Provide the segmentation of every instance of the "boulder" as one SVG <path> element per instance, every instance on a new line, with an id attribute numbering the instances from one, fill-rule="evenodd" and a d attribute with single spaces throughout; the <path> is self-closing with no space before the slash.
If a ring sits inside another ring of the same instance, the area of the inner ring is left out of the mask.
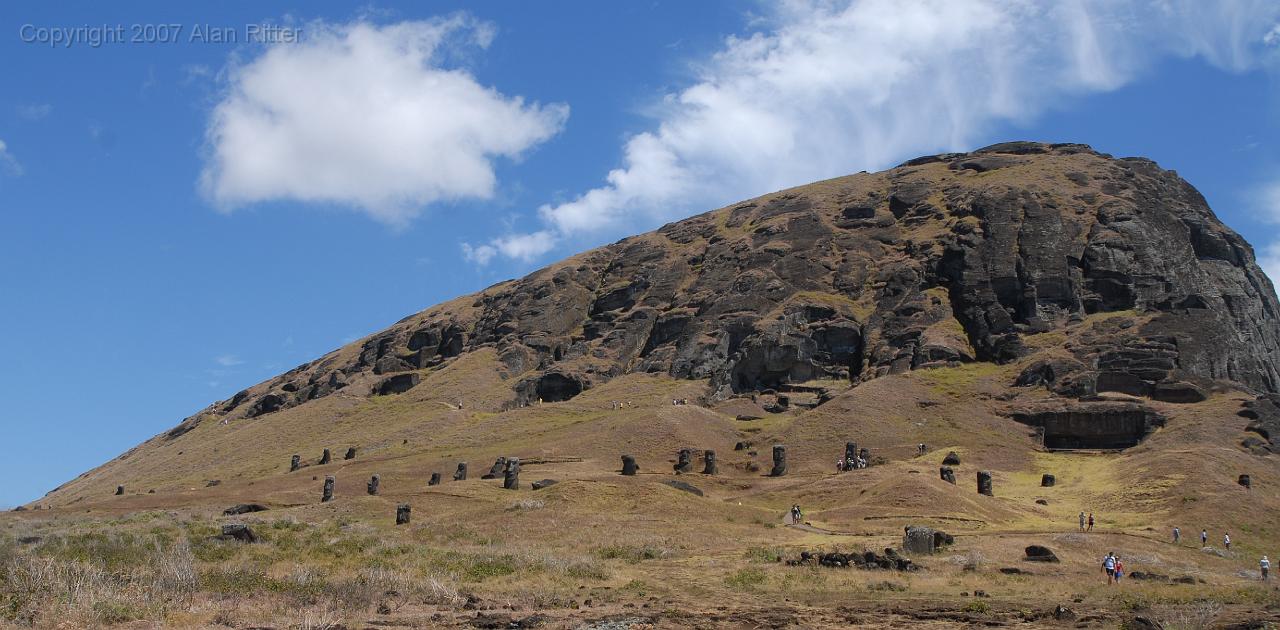
<path id="1" fill-rule="evenodd" d="M 255 543 L 260 540 L 255 533 L 245 524 L 226 524 L 222 526 L 220 538 L 224 540 L 233 540 L 246 543 Z"/>
<path id="2" fill-rule="evenodd" d="M 531 488 L 536 491 L 559 483 L 559 481 L 554 479 L 543 479 L 532 483 Z"/>
<path id="3" fill-rule="evenodd" d="M 223 511 L 223 514 L 229 516 L 238 515 L 263 511 L 268 511 L 267 507 L 260 504 L 238 504 Z"/>
<path id="4" fill-rule="evenodd" d="M 1024 561 L 1041 562 L 1058 563 L 1059 559 L 1049 548 L 1039 545 L 1031 545 L 1026 547 L 1024 551 L 1025 555 Z"/>
<path id="5" fill-rule="evenodd" d="M 344 456 L 344 460 L 352 460 L 356 458 L 357 451 L 356 447 L 350 447 L 346 452 Z"/>
<path id="6" fill-rule="evenodd" d="M 428 482 L 428 486 L 435 486 L 441 484 L 441 474 L 438 472 L 433 472 L 430 477 Z"/>

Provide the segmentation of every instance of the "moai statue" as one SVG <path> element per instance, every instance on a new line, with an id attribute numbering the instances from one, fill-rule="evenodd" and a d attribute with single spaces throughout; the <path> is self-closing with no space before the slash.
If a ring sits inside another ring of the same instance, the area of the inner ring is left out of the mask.
<path id="1" fill-rule="evenodd" d="M 621 474 L 627 476 L 634 476 L 637 472 L 638 466 L 633 455 L 622 455 L 622 469 Z"/>
<path id="2" fill-rule="evenodd" d="M 297 471 L 301 465 L 301 456 L 296 454 L 291 456 L 290 471 L 291 472 Z"/>
<path id="3" fill-rule="evenodd" d="M 1041 487 L 1053 487 L 1056 483 L 1056 479 L 1054 475 L 1050 474 L 1042 474 Z"/>
<path id="4" fill-rule="evenodd" d="M 935 532 L 932 528 L 913 526 L 905 526 L 902 547 L 904 552 L 915 554 L 931 554 L 935 552 Z"/>
<path id="5" fill-rule="evenodd" d="M 504 472 L 507 462 L 507 457 L 498 457 L 493 465 L 487 473 L 480 478 L 485 479 L 495 479 Z"/>
<path id="6" fill-rule="evenodd" d="M 1241 474 L 1238 478 L 1238 484 L 1246 488 L 1247 489 L 1251 489 L 1251 479 L 1250 475 L 1246 474 Z"/>
<path id="7" fill-rule="evenodd" d="M 334 476 L 326 476 L 323 484 L 322 503 L 331 501 L 333 498 L 335 482 L 336 481 Z"/>
<path id="8" fill-rule="evenodd" d="M 948 466 L 957 466 L 961 464 L 960 459 L 957 453 L 951 450 L 945 457 L 942 463 Z"/>
<path id="9" fill-rule="evenodd" d="M 940 479 L 952 484 L 956 484 L 956 480 L 953 469 L 948 466 L 943 466 L 939 468 Z"/>
<path id="10" fill-rule="evenodd" d="M 977 485 L 979 493 L 989 496 L 993 496 L 992 475 L 989 471 L 979 471 L 977 474 Z"/>
<path id="11" fill-rule="evenodd" d="M 411 507 L 407 504 L 398 504 L 396 511 L 396 525 L 400 525 L 409 524 L 411 519 Z"/>
<path id="12" fill-rule="evenodd" d="M 380 479 L 380 475 L 375 474 L 371 478 L 367 485 L 367 491 L 369 495 L 377 495 L 379 491 Z"/>
<path id="13" fill-rule="evenodd" d="M 351 460 L 355 458 L 357 451 L 356 447 L 350 447 L 347 451 L 344 456 L 344 460 Z"/>
<path id="14" fill-rule="evenodd" d="M 868 448 L 862 447 L 864 448 L 859 449 L 859 458 L 865 461 L 867 467 L 869 467 L 871 462 L 871 453 Z"/>
<path id="15" fill-rule="evenodd" d="M 858 450 L 856 442 L 846 442 L 844 454 L 844 459 L 846 462 L 851 461 L 856 461 L 858 454 Z"/>
<path id="16" fill-rule="evenodd" d="M 438 472 L 433 472 L 429 480 L 428 485 L 431 486 L 439 485 L 441 482 L 441 474 Z"/>
<path id="17" fill-rule="evenodd" d="M 704 469 L 701 474 L 712 475 L 717 474 L 717 460 L 715 450 L 706 450 L 704 453 Z"/>
<path id="18" fill-rule="evenodd" d="M 331 463 L 331 456 L 330 449 L 324 448 L 318 465 L 325 465 Z"/>
<path id="19" fill-rule="evenodd" d="M 463 481 L 467 479 L 467 462 L 459 462 L 456 470 L 453 476 L 453 481 Z"/>
<path id="20" fill-rule="evenodd" d="M 770 472 L 770 476 L 777 477 L 785 475 L 787 471 L 786 456 L 786 446 L 778 444 L 773 446 L 772 454 L 773 460 L 773 466 Z"/>
<path id="21" fill-rule="evenodd" d="M 686 449 L 680 449 L 678 453 L 678 460 L 674 467 L 675 472 L 678 474 L 688 473 L 692 471 L 692 465 L 691 461 L 692 453 L 691 449 L 684 448 Z"/>
<path id="22" fill-rule="evenodd" d="M 115 492 L 115 496 L 122 496 L 124 493 L 124 486 L 122 485 L 118 485 Z"/>
<path id="23" fill-rule="evenodd" d="M 518 458 L 511 458 L 506 460 L 504 472 L 504 477 L 503 488 L 509 490 L 517 490 L 519 485 L 518 478 L 520 470 L 520 463 Z"/>

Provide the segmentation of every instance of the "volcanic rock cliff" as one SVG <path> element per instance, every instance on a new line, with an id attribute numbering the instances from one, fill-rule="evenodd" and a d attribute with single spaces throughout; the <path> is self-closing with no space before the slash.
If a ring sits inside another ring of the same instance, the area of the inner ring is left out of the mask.
<path id="1" fill-rule="evenodd" d="M 1014 142 L 960 154 L 921 157 L 884 172 L 856 174 L 772 194 L 696 216 L 562 261 L 532 274 L 426 310 L 372 336 L 235 395 L 186 420 L 161 439 L 178 437 L 201 421 L 254 418 L 339 392 L 362 397 L 401 393 L 417 385 L 422 374 L 465 353 L 492 346 L 498 353 L 511 388 L 507 405 L 563 400 L 624 373 L 649 372 L 707 381 L 709 400 L 744 392 L 792 387 L 818 378 L 866 381 L 888 374 L 954 363 L 1014 361 L 1035 349 L 1046 357 L 1027 368 L 1012 385 L 1046 387 L 1064 397 L 1084 398 L 1114 390 L 1174 402 L 1194 402 L 1218 382 L 1228 381 L 1257 393 L 1280 392 L 1280 305 L 1249 244 L 1217 219 L 1200 194 L 1178 175 L 1142 158 L 1115 159 L 1083 145 Z M 1054 331 L 1089 314 L 1113 311 L 1131 314 L 1074 339 Z"/>

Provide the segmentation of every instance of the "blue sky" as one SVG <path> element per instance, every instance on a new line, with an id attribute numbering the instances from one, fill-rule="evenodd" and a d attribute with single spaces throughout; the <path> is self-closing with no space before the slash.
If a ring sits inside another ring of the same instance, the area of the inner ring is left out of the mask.
<path id="1" fill-rule="evenodd" d="M 582 249 L 749 196 L 840 174 L 883 168 L 914 156 L 1017 139 L 1082 142 L 1117 155 L 1145 155 L 1182 174 L 1204 193 L 1221 218 L 1252 241 L 1273 276 L 1280 274 L 1280 91 L 1280 2 L 919 2 L 797 0 L 778 5 L 735 2 L 373 3 L 357 9 L 326 3 L 0 5 L 0 253 L 0 420 L 6 451 L 0 462 L 0 506 L 25 503 L 216 401 L 435 303 L 529 271 Z M 275 25 L 275 43 L 247 41 L 250 25 Z M 205 33 L 237 41 L 198 41 Z"/>

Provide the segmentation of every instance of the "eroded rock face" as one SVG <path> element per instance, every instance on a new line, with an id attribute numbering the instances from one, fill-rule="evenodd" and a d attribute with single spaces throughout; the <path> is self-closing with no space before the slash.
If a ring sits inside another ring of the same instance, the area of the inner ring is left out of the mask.
<path id="1" fill-rule="evenodd" d="M 401 393 L 416 384 L 417 373 L 479 348 L 496 348 L 512 389 L 510 403 L 559 402 L 626 372 L 664 373 L 677 378 L 708 379 L 711 399 L 820 378 L 864 380 L 923 367 L 978 361 L 1009 362 L 1032 351 L 1027 339 L 1074 324 L 1089 329 L 1085 337 L 1023 371 L 1017 382 L 1074 397 L 1105 391 L 1131 392 L 1174 402 L 1192 402 L 1211 380 L 1230 380 L 1260 392 L 1280 393 L 1280 306 L 1249 245 L 1216 218 L 1200 194 L 1176 174 L 1141 158 L 1114 159 L 1082 145 L 1004 143 L 969 153 L 925 157 L 884 172 L 856 175 L 759 197 L 619 241 L 460 300 L 428 309 L 381 332 L 217 403 L 169 433 L 179 438 L 212 416 L 257 417 L 346 390 L 360 395 Z"/>

